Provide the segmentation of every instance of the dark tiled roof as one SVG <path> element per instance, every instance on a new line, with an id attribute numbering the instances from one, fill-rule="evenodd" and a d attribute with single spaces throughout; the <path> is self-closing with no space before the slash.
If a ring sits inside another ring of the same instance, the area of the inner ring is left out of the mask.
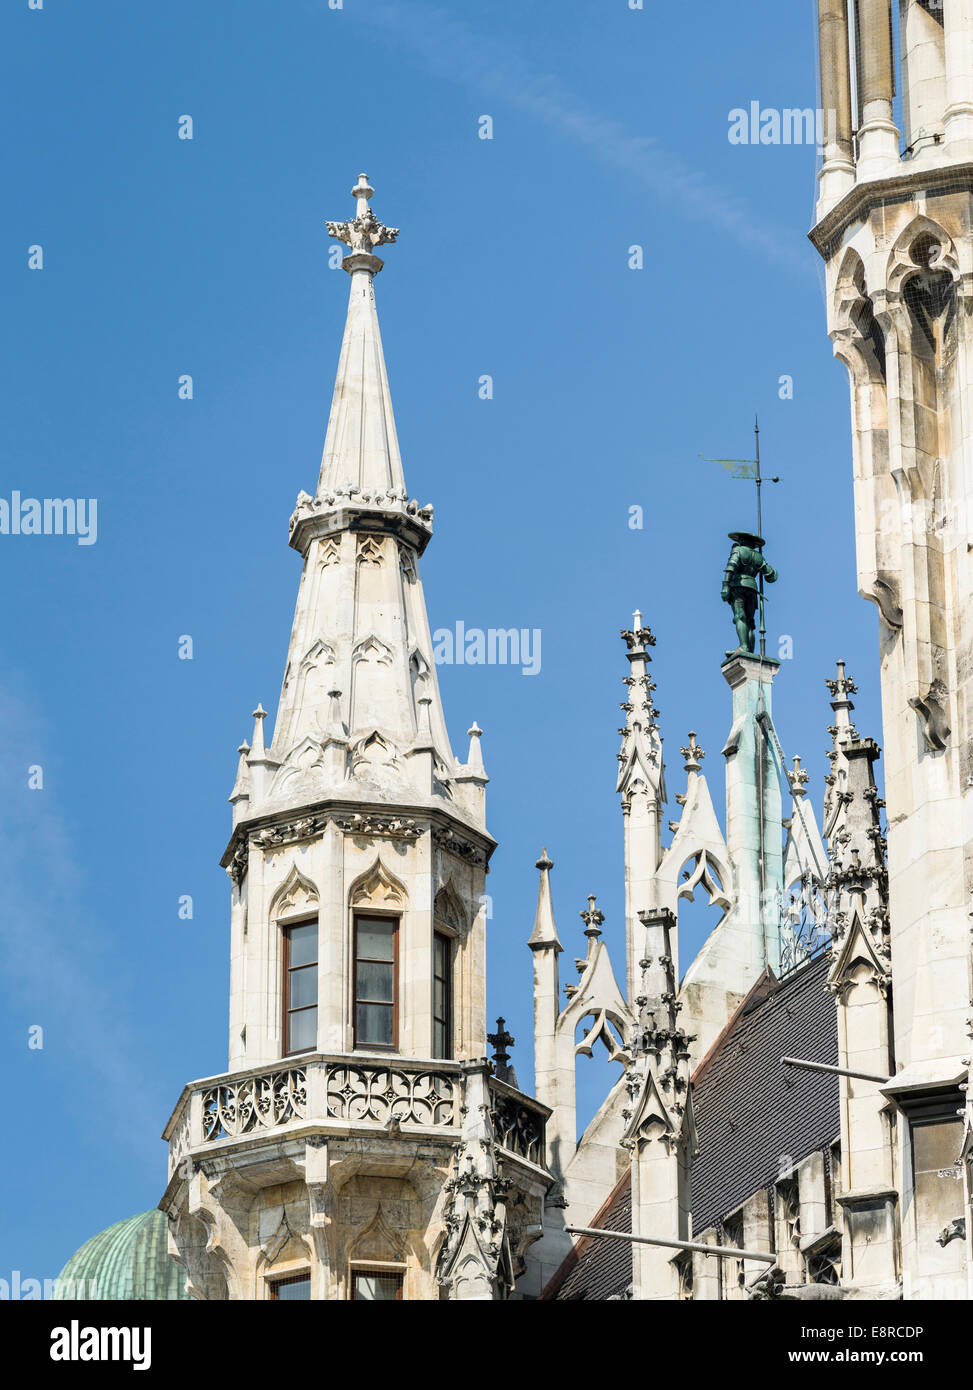
<path id="1" fill-rule="evenodd" d="M 694 1075 L 694 1098 L 700 1152 L 692 1171 L 693 1233 L 698 1235 L 731 1213 L 758 1189 L 769 1186 L 785 1167 L 830 1144 L 840 1129 L 838 1080 L 836 1076 L 780 1067 L 785 1054 L 836 1065 L 838 1059 L 835 998 L 824 987 L 829 963 L 823 955 L 780 983 L 764 976 L 755 985 Z M 560 1299 L 603 1299 L 622 1293 L 631 1280 L 631 1256 L 628 1244 L 597 1238 L 582 1239 L 552 1280 L 544 1297 Z M 631 1230 L 630 1181 L 626 1174 L 593 1224 L 610 1229 Z"/>
<path id="2" fill-rule="evenodd" d="M 751 1009 L 746 999 L 718 1048 L 714 1048 L 697 1070 L 694 1086 L 700 1152 L 692 1171 L 693 1232 L 700 1233 L 730 1213 L 756 1191 L 771 1184 L 787 1167 L 832 1142 L 840 1130 L 839 1084 L 836 1076 L 780 1066 L 783 1055 L 832 1064 L 838 1063 L 836 1007 L 834 997 L 824 988 L 829 962 L 822 955 L 777 986 Z"/>
<path id="3" fill-rule="evenodd" d="M 541 1296 L 546 1299 L 569 1300 L 604 1300 L 623 1293 L 632 1280 L 632 1248 L 630 1242 L 581 1236 Z M 631 1232 L 631 1216 L 630 1171 L 626 1171 L 607 1201 L 590 1223 L 592 1227 Z"/>

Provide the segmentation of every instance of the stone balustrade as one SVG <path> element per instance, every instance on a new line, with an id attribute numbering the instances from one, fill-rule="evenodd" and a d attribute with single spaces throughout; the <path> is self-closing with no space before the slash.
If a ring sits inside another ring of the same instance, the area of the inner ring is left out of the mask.
<path id="1" fill-rule="evenodd" d="M 185 1090 L 165 1131 L 170 1147 L 170 1176 L 188 1152 L 312 1125 L 336 1133 L 399 1127 L 405 1133 L 416 1130 L 459 1133 L 464 1117 L 464 1066 L 457 1062 L 416 1060 L 359 1054 L 327 1055 L 315 1053 L 254 1069 L 194 1082 Z M 492 1120 L 498 1145 L 507 1151 L 543 1168 L 546 1108 L 495 1078 L 490 1079 Z"/>

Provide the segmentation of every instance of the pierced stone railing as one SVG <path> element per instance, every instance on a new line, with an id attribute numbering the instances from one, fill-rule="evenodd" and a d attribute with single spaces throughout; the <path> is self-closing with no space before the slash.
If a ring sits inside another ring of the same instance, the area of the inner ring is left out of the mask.
<path id="1" fill-rule="evenodd" d="M 379 1067 L 355 1064 L 329 1067 L 327 1086 L 327 1111 L 330 1118 L 356 1121 L 369 1120 L 384 1126 L 391 1121 L 419 1125 L 452 1126 L 457 1123 L 457 1109 L 460 1087 L 458 1078 L 439 1071 L 407 1071 L 398 1066 Z"/>
<path id="2" fill-rule="evenodd" d="M 238 1080 L 222 1082 L 202 1093 L 202 1142 L 237 1137 L 261 1129 L 272 1129 L 307 1115 L 307 1077 L 303 1067 L 296 1067 L 265 1074 L 245 1076 Z"/>
<path id="3" fill-rule="evenodd" d="M 507 1084 L 492 1077 L 490 1082 L 492 1123 L 495 1138 L 500 1147 L 525 1159 L 539 1167 L 545 1167 L 545 1138 L 547 1109 Z"/>
<path id="4" fill-rule="evenodd" d="M 437 1131 L 446 1138 L 461 1131 L 464 1113 L 464 1068 L 462 1063 L 359 1054 L 328 1055 L 305 1054 L 290 1065 L 285 1061 L 193 1083 L 184 1091 L 164 1133 L 169 1143 L 170 1178 L 182 1159 L 222 1144 L 292 1131 L 304 1132 L 310 1125 L 335 1134 L 402 1127 L 403 1131 Z M 545 1163 L 545 1125 L 548 1113 L 544 1106 L 494 1077 L 490 1079 L 491 1115 L 496 1140 L 502 1149 L 542 1168 Z"/>
<path id="5" fill-rule="evenodd" d="M 196 1082 L 185 1090 L 164 1133 L 169 1142 L 170 1176 L 183 1156 L 202 1147 L 311 1124 L 339 1130 L 386 1127 L 392 1122 L 410 1128 L 459 1130 L 462 1119 L 462 1067 L 457 1063 L 365 1056 L 306 1054 L 289 1066 L 285 1062 Z"/>

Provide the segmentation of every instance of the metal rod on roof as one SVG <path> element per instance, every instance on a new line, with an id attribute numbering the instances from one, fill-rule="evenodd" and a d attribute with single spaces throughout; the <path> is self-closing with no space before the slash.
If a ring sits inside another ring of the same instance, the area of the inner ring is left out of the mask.
<path id="1" fill-rule="evenodd" d="M 677 1249 L 713 1256 L 732 1257 L 764 1262 L 768 1264 L 775 1264 L 777 1260 L 776 1254 L 706 1244 L 659 1238 L 617 1231 L 595 1228 L 568 1226 L 564 1228 L 570 1235 L 583 1235 L 621 1239 L 631 1242 Z"/>
<path id="2" fill-rule="evenodd" d="M 834 1065 L 819 1063 L 791 1057 L 782 1057 L 781 1064 L 785 1066 L 794 1066 L 804 1069 L 843 1076 L 875 1082 L 883 1085 L 888 1083 L 891 1078 L 852 1070 Z"/>

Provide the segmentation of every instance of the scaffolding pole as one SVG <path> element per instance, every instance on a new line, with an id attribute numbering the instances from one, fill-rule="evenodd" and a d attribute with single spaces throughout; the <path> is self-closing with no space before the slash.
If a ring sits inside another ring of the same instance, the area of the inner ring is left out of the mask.
<path id="1" fill-rule="evenodd" d="M 793 1066 L 809 1070 L 870 1081 L 883 1085 L 888 1084 L 890 1077 L 856 1071 L 834 1065 L 821 1063 L 790 1057 L 782 1057 L 781 1064 L 785 1066 Z"/>
<path id="2" fill-rule="evenodd" d="M 597 1228 L 568 1226 L 564 1229 L 570 1234 L 619 1239 L 631 1242 L 677 1249 L 711 1256 L 735 1258 L 764 1262 L 768 1264 L 775 1264 L 777 1258 L 775 1254 L 768 1252 L 762 1252 L 683 1241 L 659 1238 Z"/>

